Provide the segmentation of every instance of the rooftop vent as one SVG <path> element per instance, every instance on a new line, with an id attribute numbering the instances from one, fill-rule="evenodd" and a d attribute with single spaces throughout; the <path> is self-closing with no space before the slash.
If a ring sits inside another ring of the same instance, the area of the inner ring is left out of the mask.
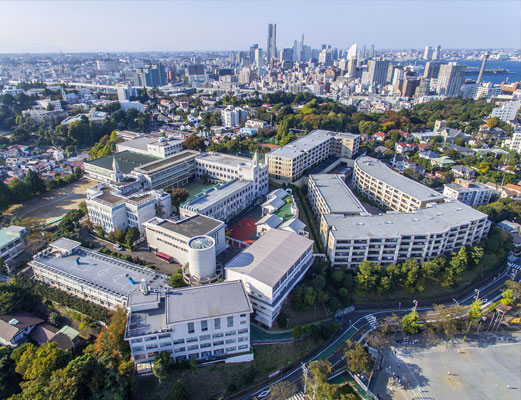
<path id="1" fill-rule="evenodd" d="M 357 222 L 356 225 L 359 226 L 364 226 L 364 223 L 362 222 Z"/>
<path id="2" fill-rule="evenodd" d="M 416 221 L 415 222 L 419 221 L 419 218 L 412 218 L 412 221 Z"/>
<path id="3" fill-rule="evenodd" d="M 11 325 L 16 325 L 20 322 L 16 319 L 14 318 L 10 320 L 9 323 Z"/>

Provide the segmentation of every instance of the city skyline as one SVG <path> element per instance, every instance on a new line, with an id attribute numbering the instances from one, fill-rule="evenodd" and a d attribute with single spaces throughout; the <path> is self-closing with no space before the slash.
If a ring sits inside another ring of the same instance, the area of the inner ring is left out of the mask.
<path id="1" fill-rule="evenodd" d="M 328 1 L 319 3 L 287 1 L 281 3 L 252 1 L 140 2 L 7 2 L 0 3 L 0 13 L 8 17 L 0 27 L 0 53 L 94 52 L 183 51 L 219 51 L 247 49 L 254 43 L 259 43 L 260 49 L 266 45 L 266 30 L 269 23 L 277 24 L 277 50 L 290 46 L 304 34 L 308 45 L 316 49 L 325 43 L 344 50 L 354 43 L 375 45 L 376 49 L 424 49 L 426 45 L 448 48 L 517 48 L 521 46 L 520 32 L 521 26 L 520 18 L 521 4 L 515 1 L 482 2 L 425 0 L 420 2 L 402 1 L 385 2 L 381 1 Z M 493 29 L 483 29 L 483 17 Z M 234 23 L 223 23 L 228 20 Z"/>

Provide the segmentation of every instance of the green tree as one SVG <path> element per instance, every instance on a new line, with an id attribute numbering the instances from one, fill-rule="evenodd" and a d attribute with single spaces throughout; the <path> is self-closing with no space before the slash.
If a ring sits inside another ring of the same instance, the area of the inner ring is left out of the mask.
<path id="1" fill-rule="evenodd" d="M 140 235 L 139 229 L 135 227 L 130 227 L 125 234 L 125 236 L 124 241 L 128 248 L 131 248 L 134 242 L 139 239 Z"/>
<path id="2" fill-rule="evenodd" d="M 41 194 L 45 192 L 46 191 L 46 187 L 44 182 L 41 178 L 37 173 L 30 169 L 29 169 L 25 177 L 25 184 L 28 186 L 31 191 L 33 195 Z"/>
<path id="3" fill-rule="evenodd" d="M 300 338 L 302 334 L 302 327 L 300 326 L 295 326 L 293 329 L 293 334 L 292 334 L 294 339 L 296 340 L 300 339 Z"/>
<path id="4" fill-rule="evenodd" d="M 168 370 L 172 363 L 172 360 L 169 353 L 163 351 L 155 358 L 152 369 L 154 376 L 158 379 L 160 384 L 166 378 L 168 374 Z"/>
<path id="5" fill-rule="evenodd" d="M 183 148 L 186 149 L 200 151 L 204 151 L 206 147 L 203 139 L 194 135 L 193 135 L 189 137 L 183 142 Z"/>
<path id="6" fill-rule="evenodd" d="M 418 314 L 416 311 L 412 311 L 408 314 L 407 314 L 401 319 L 400 324 L 402 329 L 406 332 L 410 334 L 414 334 L 419 332 L 418 318 Z"/>
<path id="7" fill-rule="evenodd" d="M 289 381 L 281 381 L 270 387 L 270 398 L 275 399 L 289 399 L 298 392 L 298 389 L 294 383 Z"/>
<path id="8" fill-rule="evenodd" d="M 361 344 L 350 340 L 346 341 L 346 347 L 344 352 L 346 357 L 347 368 L 352 372 L 356 374 L 363 375 L 370 375 L 373 368 L 374 362 L 368 351 L 368 349 Z"/>
<path id="9" fill-rule="evenodd" d="M 172 189 L 167 189 L 167 192 L 170 193 L 171 197 L 172 205 L 177 208 L 181 204 L 188 199 L 189 195 L 189 193 L 187 189 L 183 188 L 174 188 Z"/>
<path id="10" fill-rule="evenodd" d="M 514 293 L 512 289 L 505 289 L 502 294 L 501 303 L 505 305 L 510 306 L 513 304 L 514 298 Z"/>
<path id="11" fill-rule="evenodd" d="M 16 178 L 10 182 L 8 186 L 11 193 L 14 201 L 20 203 L 28 199 L 32 194 L 31 188 L 23 181 L 17 178 Z"/>
<path id="12" fill-rule="evenodd" d="M 38 347 L 31 345 L 27 347 L 17 363 L 15 368 L 16 372 L 23 376 L 24 380 L 34 380 L 40 377 L 50 377 L 50 376 L 54 370 L 64 367 L 70 359 L 70 353 L 64 351 L 57 347 L 57 343 L 51 342 Z"/>
<path id="13" fill-rule="evenodd" d="M 171 287 L 175 288 L 187 286 L 183 278 L 182 270 L 180 267 L 176 272 L 170 276 L 168 283 Z"/>
<path id="14" fill-rule="evenodd" d="M 468 327 L 467 331 L 469 330 L 471 325 L 476 323 L 477 321 L 483 317 L 483 313 L 481 309 L 482 307 L 482 302 L 479 298 L 473 302 L 469 308 L 468 313 L 469 324 Z"/>
<path id="15" fill-rule="evenodd" d="M 172 388 L 170 394 L 170 399 L 173 400 L 189 400 L 190 398 L 187 385 L 186 384 L 183 380 L 179 379 L 178 379 L 173 383 Z"/>

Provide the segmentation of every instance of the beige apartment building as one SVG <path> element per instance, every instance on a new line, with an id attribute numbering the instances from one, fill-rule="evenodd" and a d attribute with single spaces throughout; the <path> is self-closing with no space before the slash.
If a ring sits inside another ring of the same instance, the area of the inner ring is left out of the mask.
<path id="1" fill-rule="evenodd" d="M 284 146 L 270 152 L 265 156 L 268 164 L 268 173 L 271 178 L 292 182 L 301 177 L 305 171 L 332 156 L 346 159 L 350 159 L 358 153 L 360 142 L 360 136 L 349 133 L 342 133 L 323 130 L 316 130 L 311 132 L 307 135 Z"/>
<path id="2" fill-rule="evenodd" d="M 394 171 L 378 160 L 370 157 L 361 157 L 355 161 L 354 167 L 353 182 L 353 187 L 362 193 L 372 200 L 394 211 L 401 212 L 411 212 L 425 207 L 431 203 L 438 203 L 443 202 L 446 196 L 433 190 Z"/>

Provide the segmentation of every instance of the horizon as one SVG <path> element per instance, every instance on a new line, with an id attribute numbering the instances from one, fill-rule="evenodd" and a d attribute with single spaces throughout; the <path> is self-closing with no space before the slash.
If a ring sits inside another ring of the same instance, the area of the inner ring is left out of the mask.
<path id="1" fill-rule="evenodd" d="M 46 1 L 0 2 L 0 13 L 8 17 L 0 27 L 0 54 L 106 53 L 165 52 L 205 52 L 247 49 L 256 42 L 265 50 L 268 23 L 277 23 L 277 49 L 289 47 L 304 34 L 306 44 L 318 49 L 324 43 L 346 50 L 353 43 L 372 45 L 378 50 L 424 49 L 426 45 L 441 45 L 443 49 L 516 49 L 521 47 L 521 35 L 512 32 L 521 33 L 521 3 L 513 0 L 504 0 L 493 2 L 480 2 L 433 0 L 403 0 L 387 2 L 381 0 L 361 1 L 340 1 L 328 0 L 318 4 L 308 1 L 217 1 L 166 1 L 132 2 L 112 1 L 63 1 Z M 483 29 L 481 22 L 485 18 L 490 29 Z"/>

